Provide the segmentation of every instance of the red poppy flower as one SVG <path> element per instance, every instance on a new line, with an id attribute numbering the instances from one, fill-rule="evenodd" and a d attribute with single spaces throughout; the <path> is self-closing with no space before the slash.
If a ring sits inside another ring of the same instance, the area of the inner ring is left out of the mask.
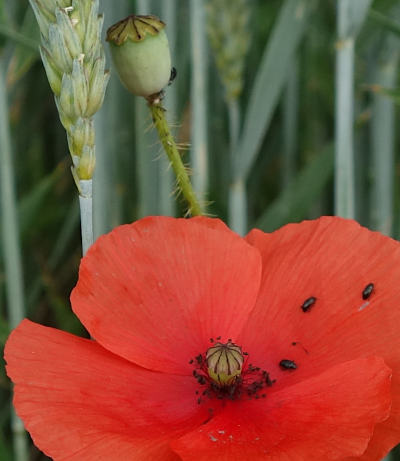
<path id="1" fill-rule="evenodd" d="M 255 229 L 244 239 L 231 232 L 220 220 L 200 219 L 147 218 L 118 228 L 95 243 L 81 263 L 79 281 L 71 296 L 72 308 L 95 340 L 87 340 L 25 320 L 11 335 L 6 346 L 7 372 L 15 384 L 15 406 L 37 446 L 56 460 L 196 460 L 238 461 L 243 460 L 380 460 L 400 439 L 400 308 L 400 244 L 377 233 L 373 233 L 348 220 L 330 217 L 287 226 L 269 235 Z"/>

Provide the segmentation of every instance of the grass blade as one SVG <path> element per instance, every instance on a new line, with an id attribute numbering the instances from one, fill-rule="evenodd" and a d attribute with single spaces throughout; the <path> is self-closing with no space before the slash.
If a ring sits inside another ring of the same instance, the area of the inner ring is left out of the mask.
<path id="1" fill-rule="evenodd" d="M 263 230 L 269 232 L 277 229 L 288 222 L 294 222 L 304 219 L 311 206 L 318 200 L 322 191 L 332 177 L 334 161 L 332 144 L 328 144 L 323 151 L 309 162 L 298 174 L 289 186 L 285 188 L 277 199 L 275 199 L 258 220 L 255 227 L 261 228 Z"/>
<path id="2" fill-rule="evenodd" d="M 335 157 L 335 214 L 342 217 L 355 218 L 354 155 L 354 141 L 353 137 L 354 121 L 354 49 L 356 36 L 366 16 L 371 0 L 337 0 L 337 32 L 338 38 L 336 56 L 336 96 Z"/>
<path id="3" fill-rule="evenodd" d="M 298 139 L 297 140 L 298 126 L 299 100 L 299 77 L 298 60 L 296 59 L 291 63 L 287 80 L 283 104 L 283 142 L 282 183 L 283 190 L 291 183 L 295 176 L 296 166 L 296 158 Z"/>
<path id="4" fill-rule="evenodd" d="M 35 18 L 32 9 L 28 8 L 26 11 L 25 16 L 20 31 L 26 39 L 25 43 L 17 42 L 14 51 L 13 56 L 8 67 L 7 80 L 8 84 L 12 85 L 27 73 L 28 71 L 39 57 L 38 46 L 39 48 L 39 32 Z"/>
<path id="5" fill-rule="evenodd" d="M 160 155 L 160 145 L 155 130 L 151 129 L 152 123 L 144 98 L 135 97 L 134 101 L 135 109 L 135 132 L 136 172 L 137 187 L 138 193 L 138 209 L 137 213 L 138 217 L 160 214 L 159 189 L 159 174 L 158 159 Z M 136 14 L 152 14 L 152 2 L 149 0 L 136 0 Z"/>
<path id="6" fill-rule="evenodd" d="M 29 37 L 17 31 L 10 26 L 6 24 L 0 24 L 0 34 L 9 39 L 38 53 L 38 49 L 39 43 L 33 40 Z"/>
<path id="7" fill-rule="evenodd" d="M 208 186 L 208 153 L 207 130 L 207 89 L 206 66 L 207 68 L 206 53 L 205 14 L 203 0 L 190 0 L 191 34 L 191 54 L 192 58 L 191 99 L 192 110 L 191 133 L 191 163 L 193 170 L 193 183 L 194 189 L 201 200 L 205 199 Z"/>
<path id="8" fill-rule="evenodd" d="M 314 4 L 313 0 L 286 0 L 280 11 L 279 15 L 265 50 L 251 93 L 248 107 L 245 116 L 243 134 L 235 154 L 234 175 L 241 177 L 247 177 L 256 157 L 268 127 L 274 110 L 277 104 L 282 89 L 285 83 L 289 67 L 294 58 L 294 54 L 306 28 L 308 18 Z"/>
<path id="9" fill-rule="evenodd" d="M 385 15 L 373 9 L 371 9 L 368 13 L 368 18 L 384 28 L 386 30 L 388 30 L 394 34 L 399 37 L 400 35 L 400 23 L 396 20 L 392 19 L 392 18 Z"/>
<path id="10" fill-rule="evenodd" d="M 61 177 L 65 173 L 65 169 L 64 165 L 60 164 L 55 170 L 45 177 L 31 190 L 20 201 L 18 212 L 18 219 L 21 236 L 24 237 L 24 235 L 34 223 L 35 218 L 40 212 L 46 199 L 52 192 L 54 186 Z"/>
<path id="11" fill-rule="evenodd" d="M 370 224 L 372 228 L 390 236 L 392 232 L 393 218 L 394 170 L 395 116 L 394 103 L 392 99 L 375 92 L 372 97 L 371 139 L 372 157 L 371 171 L 373 171 L 372 179 Z M 387 87 L 393 87 L 396 83 L 398 71 L 399 55 L 399 39 L 392 35 L 381 41 L 381 45 L 379 54 L 380 58 L 375 67 L 374 83 Z"/>
<path id="12" fill-rule="evenodd" d="M 174 175 L 166 156 L 162 155 L 159 161 L 160 188 L 159 189 L 160 213 L 163 215 L 174 216 L 176 213 L 175 208 L 175 202 L 173 194 L 175 187 Z M 161 17 L 166 24 L 166 29 L 173 62 L 178 60 L 176 43 L 178 35 L 177 13 L 178 9 L 176 0 L 170 0 L 162 2 Z M 170 124 L 173 126 L 177 123 L 178 111 L 178 89 L 177 82 L 173 82 L 171 86 L 166 89 L 165 94 L 164 102 Z"/>
<path id="13" fill-rule="evenodd" d="M 119 163 L 123 154 L 121 147 L 122 129 L 126 117 L 120 116 L 123 112 L 123 104 L 129 96 L 119 81 L 116 72 L 112 72 L 106 93 L 102 109 L 95 115 L 96 149 L 96 166 L 93 183 L 94 190 L 93 199 L 94 212 L 93 213 L 95 238 L 110 231 L 115 226 L 121 223 L 122 219 L 119 215 L 121 208 L 121 196 L 115 192 L 122 179 L 117 177 Z M 128 6 L 126 0 L 112 3 L 104 0 L 100 3 L 104 12 L 106 26 L 103 31 L 108 27 L 128 14 Z M 111 61 L 107 45 L 105 49 L 109 62 Z"/>
<path id="14" fill-rule="evenodd" d="M 11 147 L 8 110 L 6 91 L 4 62 L 0 62 L 0 158 L 1 170 L 0 174 L 1 180 L 1 208 L 4 264 L 7 283 L 7 294 L 8 316 L 10 328 L 15 328 L 24 317 L 25 313 L 21 252 L 19 238 L 19 230 L 17 216 L 17 205 L 15 193 L 14 176 Z M 12 426 L 15 461 L 28 461 L 27 441 L 22 421 L 12 412 Z"/>

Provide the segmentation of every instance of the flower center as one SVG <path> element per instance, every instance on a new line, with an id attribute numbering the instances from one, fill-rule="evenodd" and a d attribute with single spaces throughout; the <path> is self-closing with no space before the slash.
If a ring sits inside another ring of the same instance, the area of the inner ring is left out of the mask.
<path id="1" fill-rule="evenodd" d="M 265 388 L 271 386 L 274 382 L 270 377 L 268 372 L 252 365 L 248 363 L 248 354 L 242 351 L 242 348 L 236 344 L 230 339 L 225 343 L 218 341 L 222 338 L 218 337 L 216 342 L 211 338 L 212 346 L 208 348 L 205 354 L 200 354 L 188 363 L 196 365 L 192 374 L 202 388 L 202 390 L 196 390 L 198 404 L 202 403 L 206 398 L 209 399 L 213 398 L 234 400 L 241 399 L 266 398 Z"/>
<path id="2" fill-rule="evenodd" d="M 240 377 L 242 370 L 244 359 L 241 348 L 230 341 L 225 344 L 218 342 L 207 350 L 206 355 L 206 360 L 208 375 L 218 386 L 223 387 L 230 386 Z"/>

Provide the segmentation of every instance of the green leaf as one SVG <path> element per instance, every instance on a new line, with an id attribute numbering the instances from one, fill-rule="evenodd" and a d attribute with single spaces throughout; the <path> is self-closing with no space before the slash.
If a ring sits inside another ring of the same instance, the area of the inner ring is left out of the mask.
<path id="1" fill-rule="evenodd" d="M 5 344 L 7 338 L 11 330 L 6 320 L 1 316 L 0 317 L 0 347 L 3 347 Z"/>
<path id="2" fill-rule="evenodd" d="M 354 37 L 357 36 L 363 24 L 371 4 L 373 0 L 338 0 L 339 5 L 338 6 L 339 13 L 341 17 L 339 21 L 340 26 L 338 31 L 339 39 L 345 39 L 350 36 Z"/>
<path id="3" fill-rule="evenodd" d="M 308 22 L 309 15 L 315 3 L 311 0 L 286 0 L 280 11 L 279 15 L 264 52 L 251 93 L 248 107 L 246 111 L 243 132 L 234 156 L 233 172 L 236 177 L 247 177 L 255 160 L 277 104 L 283 87 L 287 79 L 287 73 L 290 65 L 293 61 L 295 52 L 302 38 Z"/>
<path id="4" fill-rule="evenodd" d="M 33 50 L 38 48 L 38 41 L 32 41 L 30 38 L 19 32 L 9 25 L 4 23 L 0 23 L 0 35 L 5 37 L 20 44 Z"/>
<path id="5" fill-rule="evenodd" d="M 369 86 L 369 89 L 374 93 L 380 94 L 388 97 L 392 99 L 395 104 L 400 105 L 400 88 L 388 88 L 378 84 L 374 84 Z"/>
<path id="6" fill-rule="evenodd" d="M 329 144 L 300 171 L 297 176 L 292 182 L 266 210 L 256 223 L 256 227 L 268 232 L 275 230 L 289 222 L 299 221 L 304 219 L 311 206 L 318 200 L 324 188 L 333 175 L 334 160 L 333 151 L 333 145 Z"/>
<path id="7" fill-rule="evenodd" d="M 29 230 L 30 226 L 34 224 L 36 216 L 40 214 L 44 203 L 53 189 L 54 186 L 64 172 L 66 170 L 61 163 L 55 170 L 45 177 L 25 196 L 21 199 L 18 210 L 20 231 L 22 236 Z"/>
<path id="8" fill-rule="evenodd" d="M 400 23 L 397 21 L 392 19 L 392 18 L 373 9 L 371 9 L 368 14 L 368 18 L 375 22 L 377 24 L 381 26 L 385 29 L 391 32 L 400 37 Z"/>
<path id="9" fill-rule="evenodd" d="M 18 34 L 8 37 L 16 41 L 16 45 L 8 69 L 7 77 L 8 83 L 12 85 L 24 75 L 31 67 L 39 57 L 38 47 L 39 43 L 39 31 L 32 9 L 28 8 L 26 12 L 22 26 Z"/>
<path id="10" fill-rule="evenodd" d="M 10 440 L 6 440 L 6 439 L 2 433 L 0 433 L 0 461 L 9 461 L 13 459 Z M 8 409 L 5 411 L 9 411 Z"/>

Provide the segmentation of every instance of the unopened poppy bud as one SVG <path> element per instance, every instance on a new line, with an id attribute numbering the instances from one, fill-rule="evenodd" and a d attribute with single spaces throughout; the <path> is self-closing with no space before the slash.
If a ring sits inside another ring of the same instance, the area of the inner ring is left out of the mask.
<path id="1" fill-rule="evenodd" d="M 110 27 L 107 32 L 107 39 L 110 43 L 112 57 L 120 79 L 129 91 L 135 95 L 146 97 L 158 93 L 168 84 L 171 73 L 171 61 L 168 40 L 164 29 L 165 25 L 161 20 L 154 16 L 138 16 L 132 15 Z"/>
<path id="2" fill-rule="evenodd" d="M 241 373 L 243 365 L 243 356 L 241 348 L 235 344 L 229 341 L 228 343 L 224 344 L 218 342 L 207 350 L 206 357 L 209 377 L 215 381 L 218 385 L 222 387 L 231 385 Z"/>

